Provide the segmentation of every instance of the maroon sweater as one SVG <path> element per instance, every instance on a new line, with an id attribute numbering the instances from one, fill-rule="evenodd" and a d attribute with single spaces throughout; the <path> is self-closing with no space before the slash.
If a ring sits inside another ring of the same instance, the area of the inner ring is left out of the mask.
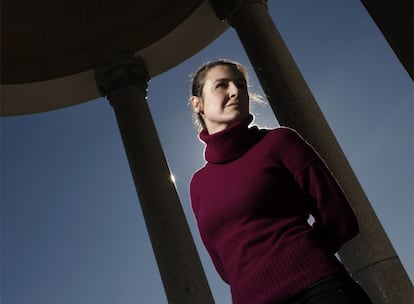
<path id="1" fill-rule="evenodd" d="M 251 116 L 248 120 L 237 122 L 221 132 L 210 135 L 205 131 L 200 132 L 200 139 L 206 143 L 205 157 L 207 164 L 193 175 L 190 187 L 192 207 L 196 217 L 201 237 L 221 278 L 230 285 L 234 304 L 261 304 L 268 303 L 279 303 L 293 297 L 308 286 L 326 276 L 343 270 L 343 267 L 334 255 L 339 247 L 358 233 L 358 224 L 352 209 L 336 181 L 316 152 L 292 129 L 282 127 L 271 130 L 262 130 L 255 127 L 247 128 L 252 119 Z M 307 222 L 310 214 L 315 218 L 312 225 Z"/>

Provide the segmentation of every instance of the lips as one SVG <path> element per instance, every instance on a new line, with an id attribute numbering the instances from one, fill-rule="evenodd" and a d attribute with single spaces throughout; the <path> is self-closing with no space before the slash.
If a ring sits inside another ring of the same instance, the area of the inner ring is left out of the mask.
<path id="1" fill-rule="evenodd" d="M 238 106 L 239 104 L 239 102 L 233 101 L 229 102 L 226 104 L 226 107 L 234 106 Z"/>

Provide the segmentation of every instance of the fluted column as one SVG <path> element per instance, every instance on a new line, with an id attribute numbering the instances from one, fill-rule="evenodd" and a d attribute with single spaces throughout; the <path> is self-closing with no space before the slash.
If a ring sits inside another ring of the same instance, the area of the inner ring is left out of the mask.
<path id="1" fill-rule="evenodd" d="M 98 67 L 95 74 L 97 84 L 103 96 L 107 96 L 114 109 L 145 220 L 147 228 L 158 265 L 168 302 L 175 304 L 214 303 L 197 251 L 195 246 L 163 152 L 146 100 L 147 94 L 147 83 L 149 79 L 144 60 L 127 55 L 118 57 Z"/>
<path id="2" fill-rule="evenodd" d="M 369 294 L 375 304 L 388 304 L 411 303 L 413 292 L 413 287 L 393 248 L 354 173 L 344 155 L 319 107 L 284 42 L 277 30 L 268 12 L 266 0 L 209 0 L 219 19 L 226 19 L 236 31 L 253 66 L 260 82 L 274 112 L 280 124 L 291 127 L 297 130 L 316 148 L 338 180 L 351 203 L 359 219 L 361 231 L 358 237 L 344 247 L 339 254 L 341 259 L 356 280 L 360 281 Z"/>

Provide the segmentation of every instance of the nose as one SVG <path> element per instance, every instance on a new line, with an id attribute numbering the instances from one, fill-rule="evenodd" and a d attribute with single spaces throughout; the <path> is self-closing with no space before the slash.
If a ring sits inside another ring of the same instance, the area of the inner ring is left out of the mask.
<path id="1" fill-rule="evenodd" d="M 231 82 L 230 81 L 228 89 L 229 97 L 237 97 L 238 95 L 238 91 L 239 91 L 238 87 L 235 83 Z"/>

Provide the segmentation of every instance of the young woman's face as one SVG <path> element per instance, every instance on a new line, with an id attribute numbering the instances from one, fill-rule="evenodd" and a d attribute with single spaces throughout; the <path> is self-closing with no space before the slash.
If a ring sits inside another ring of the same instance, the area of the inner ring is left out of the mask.
<path id="1" fill-rule="evenodd" d="M 202 92 L 201 97 L 192 97 L 192 103 L 194 111 L 201 114 L 208 132 L 211 134 L 218 132 L 224 129 L 233 122 L 247 118 L 249 114 L 249 99 L 246 81 L 242 73 L 236 69 L 225 65 L 219 65 L 212 68 L 206 73 L 204 86 Z"/>

